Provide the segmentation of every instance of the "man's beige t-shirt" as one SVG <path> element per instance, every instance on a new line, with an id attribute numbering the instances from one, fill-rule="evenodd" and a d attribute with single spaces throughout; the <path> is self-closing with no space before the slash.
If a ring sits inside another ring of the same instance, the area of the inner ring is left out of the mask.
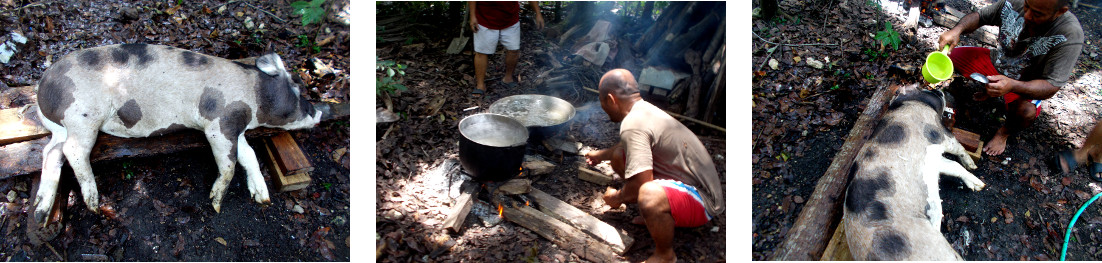
<path id="1" fill-rule="evenodd" d="M 682 124 L 660 109 L 645 101 L 641 100 L 636 102 L 630 112 L 623 120 L 620 127 L 620 137 L 625 149 L 626 163 L 625 173 L 627 178 L 647 170 L 653 170 L 654 178 L 676 180 L 695 187 L 701 195 L 705 208 L 710 216 L 716 216 L 724 212 L 725 206 L 723 189 L 715 165 L 707 151 L 695 134 Z"/>

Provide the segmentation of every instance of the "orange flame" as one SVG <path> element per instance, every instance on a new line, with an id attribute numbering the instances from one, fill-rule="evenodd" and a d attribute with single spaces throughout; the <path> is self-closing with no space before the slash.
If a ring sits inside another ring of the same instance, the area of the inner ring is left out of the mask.
<path id="1" fill-rule="evenodd" d="M 526 201 L 526 206 L 530 206 L 530 205 L 529 201 Z"/>
<path id="2" fill-rule="evenodd" d="M 499 217 L 503 217 L 502 214 L 503 210 L 503 206 L 500 204 L 498 204 Z"/>

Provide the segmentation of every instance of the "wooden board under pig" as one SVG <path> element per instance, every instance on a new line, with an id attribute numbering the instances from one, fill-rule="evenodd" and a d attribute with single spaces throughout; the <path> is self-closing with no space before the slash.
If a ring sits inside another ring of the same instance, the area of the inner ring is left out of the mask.
<path id="1" fill-rule="evenodd" d="M 869 100 L 865 109 L 847 136 L 845 142 L 833 159 L 827 170 L 819 180 L 812 194 L 802 209 L 796 221 L 788 231 L 784 241 L 780 244 L 770 260 L 816 260 L 820 259 L 833 233 L 840 222 L 842 215 L 842 203 L 844 199 L 845 189 L 849 182 L 848 172 L 857 154 L 871 134 L 873 126 L 877 123 L 883 114 L 887 104 L 900 88 L 896 84 L 886 87 L 880 87 Z"/>

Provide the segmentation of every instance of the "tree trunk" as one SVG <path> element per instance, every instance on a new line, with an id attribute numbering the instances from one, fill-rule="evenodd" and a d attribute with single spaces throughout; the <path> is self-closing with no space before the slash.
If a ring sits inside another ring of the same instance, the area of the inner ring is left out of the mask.
<path id="1" fill-rule="evenodd" d="M 712 41 L 706 51 L 703 56 L 703 61 L 712 61 L 718 50 L 721 44 L 725 44 L 725 19 L 723 19 L 718 27 L 716 32 L 712 38 Z"/>
<path id="2" fill-rule="evenodd" d="M 669 55 L 680 57 L 684 50 L 688 49 L 699 40 L 700 36 L 707 32 L 719 23 L 720 20 L 713 10 L 707 14 L 704 19 L 689 27 L 685 33 L 679 33 L 689 26 L 690 22 L 680 22 L 674 25 L 656 45 L 650 48 L 648 52 L 646 65 L 652 66 L 657 65 L 674 66 L 683 61 L 675 59 L 669 59 Z M 685 16 L 686 21 L 692 12 L 682 12 Z M 694 8 L 685 8 L 688 10 Z"/>
<path id="3" fill-rule="evenodd" d="M 673 22 L 672 17 L 677 16 L 687 4 L 684 2 L 673 2 L 663 10 L 662 13 L 656 21 L 634 44 L 633 49 L 638 52 L 645 53 L 646 48 L 649 48 L 656 39 L 659 39 L 662 34 L 664 34 L 667 29 Z"/>
<path id="4" fill-rule="evenodd" d="M 640 13 L 640 17 L 643 21 L 650 22 L 654 22 L 653 17 L 654 1 L 647 1 L 645 4 L 641 14 Z"/>
<path id="5" fill-rule="evenodd" d="M 553 16 L 554 16 L 551 22 L 556 22 L 556 23 L 561 21 L 562 5 L 563 1 L 556 1 L 555 4 L 555 10 Z"/>

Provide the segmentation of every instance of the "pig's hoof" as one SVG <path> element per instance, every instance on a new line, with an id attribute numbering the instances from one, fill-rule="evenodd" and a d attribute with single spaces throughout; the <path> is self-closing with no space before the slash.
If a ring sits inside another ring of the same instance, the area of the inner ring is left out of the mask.
<path id="1" fill-rule="evenodd" d="M 40 207 L 35 210 L 34 215 L 35 222 L 45 225 L 46 221 L 47 218 L 51 210 L 51 207 Z"/>
<path id="2" fill-rule="evenodd" d="M 215 213 L 220 213 L 220 204 L 218 202 L 214 202 L 213 204 L 212 202 L 212 205 L 214 209 L 217 212 Z"/>
<path id="3" fill-rule="evenodd" d="M 980 182 L 973 182 L 968 184 L 969 188 L 970 188 L 974 191 L 979 191 L 983 189 L 986 185 L 982 181 Z"/>

